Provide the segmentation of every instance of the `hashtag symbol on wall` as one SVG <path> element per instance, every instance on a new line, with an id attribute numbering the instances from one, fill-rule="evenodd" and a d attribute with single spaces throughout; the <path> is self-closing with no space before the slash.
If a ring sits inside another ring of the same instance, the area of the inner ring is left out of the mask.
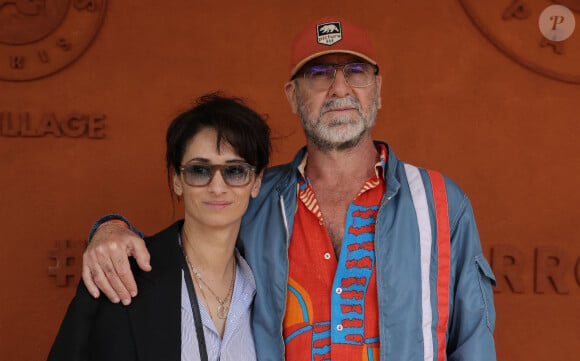
<path id="1" fill-rule="evenodd" d="M 86 241 L 57 240 L 56 243 L 56 247 L 49 251 L 49 259 L 54 260 L 54 264 L 48 267 L 48 275 L 56 277 L 56 285 L 59 287 L 66 287 L 68 284 L 68 279 L 75 277 L 79 277 L 81 273 L 82 261 L 82 254 L 86 245 Z"/>

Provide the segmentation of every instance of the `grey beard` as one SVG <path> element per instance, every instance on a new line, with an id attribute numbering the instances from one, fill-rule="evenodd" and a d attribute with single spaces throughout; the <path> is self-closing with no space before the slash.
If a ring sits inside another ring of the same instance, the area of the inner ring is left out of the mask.
<path id="1" fill-rule="evenodd" d="M 301 119 L 304 129 L 306 138 L 310 140 L 318 149 L 325 152 L 329 152 L 335 150 L 340 151 L 350 149 L 358 145 L 368 129 L 363 129 L 357 136 L 342 142 L 337 142 L 329 140 L 323 138 L 318 136 L 312 129 L 306 127 L 303 121 Z"/>
<path id="2" fill-rule="evenodd" d="M 325 139 L 319 136 L 316 131 L 317 126 L 307 121 L 306 110 L 297 88 L 296 96 L 298 105 L 298 113 L 306 138 L 312 142 L 319 150 L 327 152 L 335 150 L 340 151 L 350 149 L 358 145 L 365 135 L 372 127 L 374 125 L 378 108 L 378 94 L 375 94 L 375 98 L 371 107 L 368 118 L 365 118 L 360 108 L 360 104 L 357 103 L 357 111 L 365 127 L 354 137 L 342 142 L 338 142 Z M 346 117 L 343 119 L 339 118 L 333 123 L 338 124 L 343 124 L 350 121 L 350 117 Z M 322 113 L 325 109 L 330 108 L 329 103 L 324 106 L 315 124 L 321 124 Z"/>

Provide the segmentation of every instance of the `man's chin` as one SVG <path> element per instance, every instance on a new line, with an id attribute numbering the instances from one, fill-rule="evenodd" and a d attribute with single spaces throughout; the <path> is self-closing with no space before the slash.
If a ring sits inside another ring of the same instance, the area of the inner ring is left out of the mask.
<path id="1" fill-rule="evenodd" d="M 322 150 L 332 151 L 334 150 L 341 151 L 353 148 L 359 144 L 362 137 L 359 133 L 355 136 L 337 138 L 333 137 L 324 139 L 320 139 L 314 143 Z"/>

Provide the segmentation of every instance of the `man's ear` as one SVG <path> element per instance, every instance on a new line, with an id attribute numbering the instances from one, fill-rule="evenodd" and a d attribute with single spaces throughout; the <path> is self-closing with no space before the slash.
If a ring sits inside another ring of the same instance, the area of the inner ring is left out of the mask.
<path id="1" fill-rule="evenodd" d="M 382 77 L 379 75 L 378 74 L 376 78 L 377 90 L 377 109 L 381 109 L 382 105 L 381 91 L 382 81 Z"/>
<path id="2" fill-rule="evenodd" d="M 293 79 L 284 85 L 284 91 L 291 109 L 294 114 L 297 114 L 298 110 L 298 108 L 296 98 L 296 91 L 297 89 Z"/>
<path id="3" fill-rule="evenodd" d="M 183 187 L 181 181 L 181 177 L 176 173 L 174 173 L 173 176 L 173 189 L 175 194 L 179 197 L 181 197 L 183 194 Z"/>

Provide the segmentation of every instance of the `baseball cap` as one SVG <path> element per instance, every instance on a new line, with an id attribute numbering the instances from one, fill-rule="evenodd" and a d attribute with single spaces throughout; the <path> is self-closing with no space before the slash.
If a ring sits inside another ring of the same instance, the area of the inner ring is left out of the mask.
<path id="1" fill-rule="evenodd" d="M 294 39 L 291 51 L 290 74 L 291 79 L 301 67 L 309 61 L 317 57 L 328 54 L 337 53 L 343 53 L 352 54 L 359 57 L 372 64 L 377 66 L 376 57 L 376 53 L 369 36 L 365 30 L 354 24 L 340 17 L 334 16 L 327 16 L 312 23 L 305 27 Z"/>

